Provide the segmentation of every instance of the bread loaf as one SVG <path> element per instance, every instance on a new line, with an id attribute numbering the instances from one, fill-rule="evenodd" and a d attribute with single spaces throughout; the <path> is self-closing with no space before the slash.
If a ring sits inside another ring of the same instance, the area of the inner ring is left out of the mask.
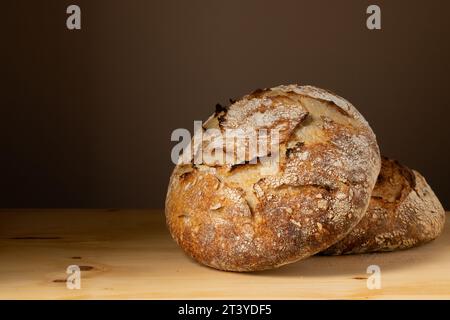
<path id="1" fill-rule="evenodd" d="M 432 240 L 439 236 L 443 229 L 445 220 L 445 212 L 440 202 L 421 174 L 404 166 L 393 160 L 383 158 L 381 171 L 372 194 L 368 210 L 359 224 L 342 240 L 324 251 L 323 254 L 332 255 L 385 251 L 389 251 L 414 247 Z"/>
<path id="2" fill-rule="evenodd" d="M 228 108 L 220 108 L 204 123 L 204 128 L 223 132 L 229 129 L 239 129 L 246 133 L 261 129 L 279 130 L 279 162 L 261 161 L 271 155 L 263 150 L 252 151 L 245 149 L 246 160 L 222 164 L 214 161 L 198 164 L 192 158 L 190 163 L 177 164 L 171 176 L 166 199 L 166 219 L 171 235 L 187 254 L 202 264 L 222 270 L 237 271 L 252 271 L 278 267 L 315 254 L 337 242 L 358 224 L 365 212 L 380 169 L 380 157 L 375 135 L 361 114 L 346 100 L 330 92 L 310 86 L 289 85 L 256 91 L 235 102 Z M 199 143 L 207 148 L 217 143 L 210 134 Z M 261 159 L 254 165 L 251 160 L 255 157 Z"/>

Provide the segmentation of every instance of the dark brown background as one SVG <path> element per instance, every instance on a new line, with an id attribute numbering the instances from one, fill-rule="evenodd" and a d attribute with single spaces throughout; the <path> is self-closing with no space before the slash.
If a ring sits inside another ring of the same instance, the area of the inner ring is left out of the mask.
<path id="1" fill-rule="evenodd" d="M 163 207 L 168 178 L 173 165 L 170 160 L 171 131 L 182 126 L 192 131 L 193 120 L 206 118 L 212 111 L 214 105 L 258 88 L 290 83 L 312 84 L 333 90 L 353 102 L 372 125 L 384 154 L 394 157 L 424 174 L 446 207 L 450 209 L 449 143 L 450 1 L 392 1 L 312 1 L 206 1 L 30 1 L 1 2 L 1 30 L 0 201 L 0 207 Z M 365 26 L 365 10 L 372 2 L 382 7 L 382 31 L 368 31 Z M 74 2 L 82 8 L 82 31 L 70 31 L 65 28 L 66 7 Z"/>

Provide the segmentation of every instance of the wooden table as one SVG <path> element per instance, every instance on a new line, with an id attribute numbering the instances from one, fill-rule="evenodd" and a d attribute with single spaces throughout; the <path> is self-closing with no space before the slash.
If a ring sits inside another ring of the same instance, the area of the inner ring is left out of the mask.
<path id="1" fill-rule="evenodd" d="M 165 226 L 163 211 L 140 210 L 0 210 L 0 298 L 7 299 L 232 299 L 306 299 L 327 298 L 336 299 L 450 298 L 450 218 L 447 222 L 445 233 L 437 240 L 419 248 L 391 253 L 333 257 L 316 256 L 275 270 L 255 273 L 235 273 L 218 271 L 199 265 L 185 256 L 172 240 Z M 79 265 L 81 272 L 81 289 L 68 289 L 66 285 L 66 270 L 69 265 Z M 370 265 L 378 265 L 381 269 L 381 289 L 368 290 L 366 269 Z"/>

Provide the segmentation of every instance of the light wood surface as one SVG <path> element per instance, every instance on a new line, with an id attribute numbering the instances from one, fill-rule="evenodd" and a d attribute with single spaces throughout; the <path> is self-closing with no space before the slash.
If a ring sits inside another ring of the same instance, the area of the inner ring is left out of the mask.
<path id="1" fill-rule="evenodd" d="M 234 273 L 218 271 L 199 265 L 184 255 L 170 237 L 164 223 L 163 211 L 112 210 L 0 210 L 0 298 L 5 299 L 230 299 L 366 299 L 417 298 L 450 299 L 450 223 L 447 218 L 446 230 L 443 235 L 434 242 L 418 248 L 390 253 L 334 257 L 317 256 L 274 270 L 255 273 Z M 66 286 L 66 267 L 76 264 L 81 268 L 81 289 L 69 290 Z M 366 280 L 370 275 L 365 272 L 369 265 L 378 265 L 381 269 L 381 289 L 368 290 Z"/>

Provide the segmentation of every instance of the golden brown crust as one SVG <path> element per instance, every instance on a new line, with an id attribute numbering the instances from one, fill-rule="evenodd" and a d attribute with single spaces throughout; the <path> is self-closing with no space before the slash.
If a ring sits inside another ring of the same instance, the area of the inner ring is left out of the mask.
<path id="1" fill-rule="evenodd" d="M 178 165 L 172 173 L 166 201 L 167 224 L 174 239 L 191 257 L 204 264 L 218 269 L 234 271 L 249 271 L 273 268 L 310 256 L 328 247 L 346 235 L 361 219 L 365 211 L 380 168 L 380 158 L 375 136 L 367 123 L 353 106 L 345 100 L 326 91 L 314 87 L 290 85 L 257 91 L 232 104 L 228 109 L 218 108 L 217 112 L 209 118 L 203 127 L 221 130 L 237 128 L 247 132 L 259 129 L 280 129 L 280 164 L 275 166 L 267 162 L 220 165 L 213 163 Z M 214 143 L 211 136 L 206 136 L 201 143 L 206 148 Z M 270 156 L 266 154 L 247 152 L 248 158 Z"/>
<path id="2" fill-rule="evenodd" d="M 397 161 L 383 158 L 381 171 L 372 194 L 371 200 L 366 214 L 358 225 L 343 239 L 322 253 L 328 255 L 332 255 L 389 251 L 414 247 L 430 241 L 439 236 L 443 229 L 445 221 L 445 211 L 432 190 L 423 177 L 418 172 L 401 165 Z"/>

